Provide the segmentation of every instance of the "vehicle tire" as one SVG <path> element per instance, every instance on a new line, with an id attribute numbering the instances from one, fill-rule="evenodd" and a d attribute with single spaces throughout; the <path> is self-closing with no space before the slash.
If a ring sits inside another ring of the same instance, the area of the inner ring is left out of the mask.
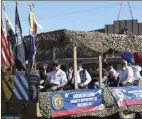
<path id="1" fill-rule="evenodd" d="M 119 112 L 119 115 L 120 119 L 135 119 L 136 115 L 136 113 L 131 113 Z"/>

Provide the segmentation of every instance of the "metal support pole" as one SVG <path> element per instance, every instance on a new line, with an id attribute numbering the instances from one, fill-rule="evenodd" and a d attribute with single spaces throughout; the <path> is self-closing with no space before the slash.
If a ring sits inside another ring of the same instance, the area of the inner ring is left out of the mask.
<path id="1" fill-rule="evenodd" d="M 128 4 L 128 5 L 130 12 L 132 20 L 133 20 L 133 15 L 132 10 L 130 4 L 129 0 L 128 2 L 127 0 Z"/>
<path id="2" fill-rule="evenodd" d="M 120 5 L 119 14 L 118 12 L 117 22 L 119 19 L 122 7 L 123 1 L 121 1 Z"/>
<path id="3" fill-rule="evenodd" d="M 53 47 L 53 52 L 52 50 L 53 57 L 53 61 L 57 60 L 56 59 L 56 49 L 57 48 Z"/>
<path id="4" fill-rule="evenodd" d="M 75 89 L 78 89 L 77 74 L 77 50 L 75 46 L 74 46 L 73 50 L 73 54 L 74 66 L 74 80 L 75 82 L 74 81 L 75 87 Z"/>
<path id="5" fill-rule="evenodd" d="M 102 88 L 102 58 L 100 54 L 99 57 L 99 87 Z"/>

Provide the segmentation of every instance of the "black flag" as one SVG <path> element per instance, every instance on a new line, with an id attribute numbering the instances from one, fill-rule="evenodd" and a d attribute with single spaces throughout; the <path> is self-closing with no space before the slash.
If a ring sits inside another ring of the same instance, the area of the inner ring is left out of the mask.
<path id="1" fill-rule="evenodd" d="M 16 59 L 15 63 L 16 67 L 18 70 L 23 70 L 21 69 L 25 70 L 26 68 L 26 50 L 23 36 L 22 35 L 22 30 L 20 22 L 20 20 L 18 12 L 17 4 L 16 4 L 15 19 L 15 28 L 16 42 L 16 49 L 15 53 L 16 51 L 15 55 L 16 53 L 15 59 Z"/>

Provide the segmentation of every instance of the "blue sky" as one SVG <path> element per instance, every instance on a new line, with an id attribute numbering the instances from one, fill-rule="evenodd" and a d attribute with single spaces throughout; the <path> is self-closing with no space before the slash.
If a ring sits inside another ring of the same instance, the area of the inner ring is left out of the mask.
<path id="1" fill-rule="evenodd" d="M 23 35 L 28 35 L 29 33 L 28 17 L 29 13 L 29 9 L 28 5 L 32 3 L 36 6 L 33 10 L 35 13 L 38 22 L 42 25 L 44 29 L 42 30 L 38 29 L 38 33 L 42 32 L 46 32 L 61 29 L 66 29 L 73 30 L 88 31 L 103 28 L 105 24 L 112 24 L 114 20 L 117 20 L 117 18 L 120 6 L 120 1 L 110 1 L 112 2 L 107 1 L 107 2 L 103 1 L 99 2 L 95 1 L 58 1 L 60 2 L 54 1 L 55 2 L 47 1 L 21 1 L 23 2 L 19 2 L 19 14 L 23 31 Z M 134 19 L 138 19 L 139 22 L 142 22 L 142 3 L 141 1 L 137 2 L 134 1 L 130 2 L 132 9 Z M 13 25 L 14 27 L 15 25 L 14 21 L 15 19 L 15 2 L 13 1 L 7 1 L 6 3 L 5 1 L 6 7 L 6 12 Z M 122 8 L 120 16 L 120 20 L 129 19 L 131 19 L 131 17 L 127 2 L 125 2 L 127 1 L 123 2 Z M 3 18 L 2 16 L 3 20 L 4 22 L 4 16 Z"/>

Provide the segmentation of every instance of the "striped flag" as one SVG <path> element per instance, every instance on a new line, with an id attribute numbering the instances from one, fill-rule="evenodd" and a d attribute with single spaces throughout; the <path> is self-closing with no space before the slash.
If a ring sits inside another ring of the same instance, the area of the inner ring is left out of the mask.
<path id="1" fill-rule="evenodd" d="M 6 36 L 5 30 L 4 29 L 2 25 L 1 29 L 1 33 L 2 37 L 1 35 L 1 40 L 2 46 L 1 44 L 2 55 L 1 53 L 2 57 L 2 67 L 5 69 L 7 69 L 9 66 L 14 64 L 14 57 L 10 46 Z"/>
<path id="2" fill-rule="evenodd" d="M 15 99 L 24 100 L 28 100 L 29 99 L 28 92 L 28 77 L 21 75 L 14 75 L 14 83 L 13 98 Z"/>
<path id="3" fill-rule="evenodd" d="M 37 32 L 37 24 L 35 22 L 35 16 L 33 12 L 30 12 L 29 16 L 29 20 L 30 32 L 34 34 L 35 36 Z"/>
<path id="4" fill-rule="evenodd" d="M 35 15 L 32 11 L 30 11 L 29 18 L 29 20 L 30 32 L 34 34 L 35 36 L 37 32 L 37 25 L 40 29 L 44 29 L 43 28 L 37 21 Z"/>
<path id="5" fill-rule="evenodd" d="M 30 36 L 30 44 L 29 48 L 30 46 L 29 50 L 30 48 L 29 53 L 29 60 L 30 66 L 31 68 L 36 65 L 36 56 L 35 58 L 36 54 L 36 49 L 35 42 L 35 38 L 37 31 L 37 25 L 40 29 L 44 29 L 43 28 L 36 20 L 35 15 L 31 10 L 29 14 L 29 19 L 30 33 L 31 33 Z"/>

